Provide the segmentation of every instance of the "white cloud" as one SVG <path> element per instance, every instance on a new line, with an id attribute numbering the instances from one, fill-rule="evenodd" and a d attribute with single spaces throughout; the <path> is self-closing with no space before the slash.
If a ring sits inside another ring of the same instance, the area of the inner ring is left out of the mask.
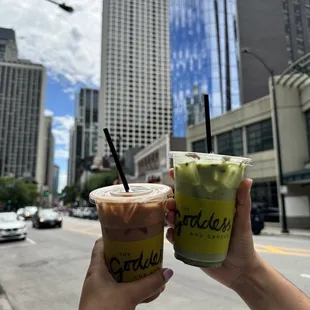
<path id="1" fill-rule="evenodd" d="M 69 150 L 67 149 L 63 149 L 59 148 L 55 150 L 55 155 L 54 153 L 55 158 L 59 158 L 57 159 L 63 158 L 68 159 L 69 157 Z"/>
<path id="2" fill-rule="evenodd" d="M 13 28 L 16 32 L 19 53 L 19 57 L 31 60 L 31 61 L 44 64 L 47 68 L 50 75 L 59 82 L 64 78 L 71 85 L 75 85 L 79 83 L 98 86 L 100 77 L 100 53 L 101 31 L 101 22 L 102 0 L 87 1 L 83 0 L 72 0 L 67 3 L 73 6 L 75 10 L 74 14 L 69 14 L 59 8 L 55 5 L 43 0 L 26 0 L 22 1 L 0 0 L 0 15 L 1 27 Z M 72 98 L 71 91 L 69 96 Z"/>
<path id="3" fill-rule="evenodd" d="M 54 114 L 54 112 L 48 109 L 47 108 L 44 112 L 44 115 L 47 116 L 53 116 Z"/>
<path id="4" fill-rule="evenodd" d="M 61 192 L 63 188 L 67 185 L 67 173 L 60 173 L 59 177 L 58 192 Z"/>

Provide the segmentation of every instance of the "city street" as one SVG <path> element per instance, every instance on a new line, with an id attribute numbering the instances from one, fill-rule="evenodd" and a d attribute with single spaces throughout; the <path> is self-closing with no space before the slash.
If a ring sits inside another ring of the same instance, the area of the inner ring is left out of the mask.
<path id="1" fill-rule="evenodd" d="M 90 253 L 95 240 L 100 236 L 99 222 L 65 217 L 63 229 L 32 229 L 29 221 L 29 239 L 25 241 L 5 243 L 0 244 L 0 283 L 7 295 L 14 310 L 30 310 L 53 309 L 69 310 L 77 309 L 81 288 L 90 257 Z M 191 309 L 195 310 L 216 309 L 248 309 L 239 297 L 233 292 L 223 287 L 205 275 L 197 269 L 186 266 L 174 259 L 172 246 L 166 242 L 165 247 L 164 266 L 174 268 L 175 275 L 160 298 L 150 305 L 141 305 L 139 309 L 161 310 L 166 309 Z M 309 239 L 301 239 L 289 237 L 275 237 L 259 236 L 255 238 L 256 247 L 263 257 L 274 266 L 292 282 L 310 295 L 310 244 Z"/>

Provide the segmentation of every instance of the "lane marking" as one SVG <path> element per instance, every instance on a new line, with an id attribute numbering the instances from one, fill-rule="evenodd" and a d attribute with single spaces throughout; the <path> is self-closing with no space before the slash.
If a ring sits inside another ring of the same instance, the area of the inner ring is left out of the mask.
<path id="1" fill-rule="evenodd" d="M 308 274 L 300 274 L 301 277 L 305 278 L 309 278 L 310 280 L 310 275 Z"/>
<path id="2" fill-rule="evenodd" d="M 26 239 L 29 243 L 34 244 L 35 244 L 37 243 L 33 240 L 27 237 L 27 239 Z"/>

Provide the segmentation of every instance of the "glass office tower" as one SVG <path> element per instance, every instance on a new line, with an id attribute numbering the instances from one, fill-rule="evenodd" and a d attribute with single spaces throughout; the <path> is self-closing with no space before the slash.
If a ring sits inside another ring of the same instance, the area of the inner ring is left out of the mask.
<path id="1" fill-rule="evenodd" d="M 202 94 L 208 93 L 210 97 L 210 113 L 212 118 L 220 115 L 230 110 L 240 106 L 239 69 L 239 46 L 237 40 L 236 5 L 235 0 L 170 0 L 170 35 L 171 57 L 171 83 L 173 106 L 173 136 L 186 136 L 186 126 L 196 124 L 204 120 L 204 112 Z"/>

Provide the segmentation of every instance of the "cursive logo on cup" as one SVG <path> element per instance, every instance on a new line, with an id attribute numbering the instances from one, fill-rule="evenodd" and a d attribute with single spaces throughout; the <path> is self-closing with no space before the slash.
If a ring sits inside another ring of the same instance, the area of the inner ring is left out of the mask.
<path id="1" fill-rule="evenodd" d="M 216 215 L 214 211 L 206 220 L 201 209 L 198 214 L 185 215 L 182 217 L 181 213 L 176 209 L 175 228 L 176 236 L 180 236 L 182 231 L 182 227 L 187 226 L 193 228 L 197 228 L 203 230 L 207 230 L 226 233 L 230 232 L 232 228 L 232 223 L 230 218 L 224 217 L 222 218 Z"/>
<path id="2" fill-rule="evenodd" d="M 114 256 L 108 259 L 108 263 L 109 269 L 112 275 L 117 282 L 123 282 L 124 278 L 124 273 L 129 272 L 137 274 L 137 278 L 139 278 L 139 273 L 142 273 L 142 276 L 145 276 L 149 274 L 149 269 L 152 269 L 158 265 L 158 270 L 163 260 L 163 249 L 161 248 L 159 252 L 151 251 L 150 255 L 146 256 L 144 252 L 145 251 L 141 251 L 139 257 L 135 259 L 125 260 L 121 260 Z"/>

